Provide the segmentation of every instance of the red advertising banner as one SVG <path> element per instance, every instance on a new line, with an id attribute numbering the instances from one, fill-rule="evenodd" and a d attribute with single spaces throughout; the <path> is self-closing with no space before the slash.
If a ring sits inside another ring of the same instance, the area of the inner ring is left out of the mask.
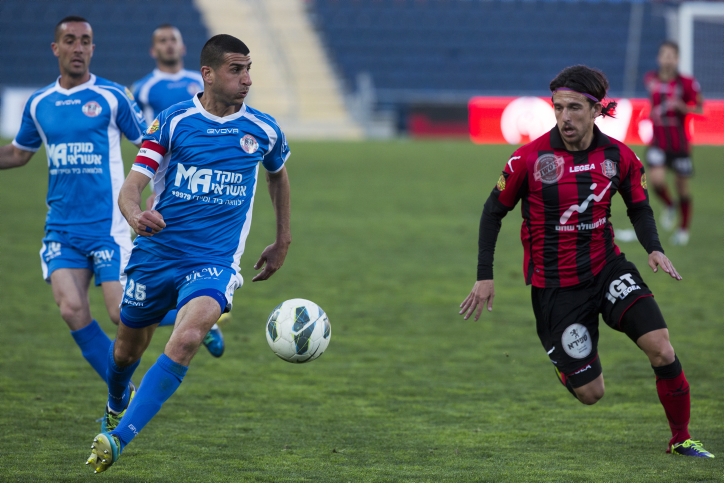
<path id="1" fill-rule="evenodd" d="M 550 130 L 555 124 L 555 116 L 550 98 L 528 97 L 474 97 L 469 102 L 469 132 L 472 141 L 479 144 L 524 144 Z M 651 141 L 653 130 L 649 118 L 650 104 L 648 99 L 617 99 L 616 118 L 599 118 L 596 123 L 604 133 L 627 144 L 636 145 L 645 145 Z M 704 103 L 704 115 L 690 115 L 687 121 L 687 128 L 693 144 L 704 145 L 724 145 L 724 100 L 709 100 Z"/>

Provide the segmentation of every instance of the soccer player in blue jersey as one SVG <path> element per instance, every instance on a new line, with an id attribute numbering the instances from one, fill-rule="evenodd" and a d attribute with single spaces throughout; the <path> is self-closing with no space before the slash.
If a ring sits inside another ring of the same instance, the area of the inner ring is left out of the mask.
<path id="1" fill-rule="evenodd" d="M 134 95 L 143 111 L 146 120 L 149 125 L 161 112 L 174 104 L 188 100 L 203 89 L 203 83 L 200 72 L 184 69 L 183 58 L 186 54 L 186 50 L 180 31 L 175 27 L 169 24 L 165 24 L 158 27 L 153 33 L 150 54 L 156 61 L 156 68 L 149 74 L 140 80 L 134 83 L 132 90 Z"/>
<path id="2" fill-rule="evenodd" d="M 259 162 L 265 167 L 268 187 L 276 217 L 276 240 L 263 251 L 254 269 L 263 269 L 252 281 L 266 280 L 282 266 L 291 240 L 290 223 L 290 190 L 285 165 L 290 153 L 284 135 L 273 118 L 244 104 L 251 85 L 249 49 L 243 42 L 229 35 L 217 35 L 209 40 L 202 49 L 201 60 L 204 91 L 192 99 L 174 106 L 161 113 L 147 131 L 136 161 L 121 190 L 119 205 L 123 214 L 139 235 L 124 274 L 125 288 L 117 337 L 109 352 L 109 397 L 106 410 L 122 416 L 115 427 L 98 434 L 93 441 L 91 455 L 87 461 L 98 472 L 104 471 L 117 461 L 122 451 L 153 417 L 180 385 L 191 361 L 205 335 L 221 314 L 231 308 L 234 291 L 243 284 L 239 264 L 250 227 L 253 203 L 258 181 Z M 134 398 L 130 398 L 128 383 L 159 322 L 170 309 L 178 309 L 176 325 L 163 353 L 145 375 Z M 158 197 L 153 210 L 141 211 L 141 192 L 152 178 Z"/>
<path id="3" fill-rule="evenodd" d="M 115 324 L 119 323 L 119 304 L 122 298 L 121 274 L 132 247 L 129 227 L 118 208 L 117 200 L 124 178 L 120 144 L 122 134 L 139 147 L 146 127 L 141 111 L 123 86 L 90 74 L 89 66 L 94 49 L 92 27 L 83 17 L 65 17 L 57 24 L 52 49 L 59 62 L 60 75 L 54 83 L 35 92 L 26 104 L 19 133 L 11 144 L 0 148 L 0 170 L 26 165 L 41 145 L 45 144 L 49 173 L 45 232 L 40 253 L 43 277 L 52 287 L 53 294 L 60 311 L 84 357 L 105 381 L 107 370 L 107 355 L 111 342 L 91 315 L 88 294 L 91 278 L 102 288 L 108 314 Z"/>
<path id="4" fill-rule="evenodd" d="M 186 54 L 186 50 L 180 31 L 175 27 L 169 24 L 162 24 L 153 33 L 150 54 L 156 61 L 157 67 L 151 73 L 135 83 L 132 88 L 134 96 L 142 109 L 147 122 L 149 126 L 161 112 L 175 104 L 191 99 L 195 94 L 203 90 L 203 83 L 200 72 L 185 70 L 183 64 L 183 58 Z M 222 332 L 218 325 L 214 325 L 204 339 L 204 345 L 214 357 L 222 357 L 225 347 Z M 159 326 L 174 325 L 176 318 L 176 311 L 171 311 L 160 321 Z M 146 201 L 146 206 L 150 211 L 156 198 L 153 192 Z M 226 313 L 222 315 L 220 321 L 230 316 Z"/>

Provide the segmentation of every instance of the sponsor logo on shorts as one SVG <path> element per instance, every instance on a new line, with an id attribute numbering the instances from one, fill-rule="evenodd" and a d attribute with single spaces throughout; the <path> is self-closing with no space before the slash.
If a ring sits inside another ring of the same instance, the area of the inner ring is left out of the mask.
<path id="1" fill-rule="evenodd" d="M 217 267 L 207 267 L 200 270 L 195 270 L 186 276 L 185 279 L 188 282 L 192 282 L 198 279 L 206 279 L 211 278 L 218 279 L 221 274 L 223 274 L 224 270 Z"/>
<path id="2" fill-rule="evenodd" d="M 615 304 L 617 300 L 622 300 L 628 296 L 632 292 L 642 288 L 636 283 L 631 274 L 624 274 L 610 284 L 609 291 L 606 295 L 607 299 L 613 304 Z"/>
<path id="3" fill-rule="evenodd" d="M 601 167 L 603 174 L 609 178 L 609 179 L 615 176 L 616 174 L 616 164 L 612 161 L 608 159 L 601 163 Z"/>
<path id="4" fill-rule="evenodd" d="M 61 247 L 62 245 L 58 242 L 50 242 L 46 244 L 47 249 L 44 254 L 44 258 L 46 262 L 47 262 L 61 255 Z"/>
<path id="5" fill-rule="evenodd" d="M 576 375 L 584 372 L 589 369 L 591 369 L 592 366 L 590 364 L 578 370 L 572 374 L 570 375 Z"/>
<path id="6" fill-rule="evenodd" d="M 83 104 L 82 110 L 83 114 L 89 117 L 96 117 L 102 112 L 102 108 L 96 101 L 90 101 L 84 105 Z"/>
<path id="7" fill-rule="evenodd" d="M 575 323 L 566 328 L 561 339 L 562 346 L 565 352 L 571 357 L 577 359 L 582 359 L 588 356 L 591 352 L 593 347 L 590 334 L 585 326 L 579 323 Z"/>
<path id="8" fill-rule="evenodd" d="M 551 184 L 556 182 L 564 175 L 564 158 L 550 154 L 544 154 L 537 159 L 534 165 L 534 180 L 547 184 Z"/>
<path id="9" fill-rule="evenodd" d="M 115 251 L 113 250 L 97 250 L 90 253 L 94 259 L 94 265 L 104 265 L 112 262 Z"/>
<path id="10" fill-rule="evenodd" d="M 251 135 L 247 134 L 240 141 L 241 147 L 246 153 L 251 154 L 257 151 L 259 146 L 255 138 Z"/>

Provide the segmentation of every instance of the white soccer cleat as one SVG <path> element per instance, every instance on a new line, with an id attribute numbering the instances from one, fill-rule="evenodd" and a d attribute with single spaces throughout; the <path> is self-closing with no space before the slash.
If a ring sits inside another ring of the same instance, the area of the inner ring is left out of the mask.
<path id="1" fill-rule="evenodd" d="M 659 222 L 662 228 L 666 231 L 671 231 L 674 229 L 676 221 L 676 208 L 672 206 L 664 209 L 661 214 Z"/>
<path id="2" fill-rule="evenodd" d="M 688 244 L 689 240 L 689 234 L 688 230 L 678 229 L 670 239 L 670 243 L 675 246 L 684 246 Z"/>

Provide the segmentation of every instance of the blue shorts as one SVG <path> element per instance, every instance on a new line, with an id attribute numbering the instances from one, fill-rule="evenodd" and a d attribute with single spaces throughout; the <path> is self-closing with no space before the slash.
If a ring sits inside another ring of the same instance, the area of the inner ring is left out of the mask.
<path id="1" fill-rule="evenodd" d="M 187 259 L 179 260 L 162 258 L 135 247 L 132 252 L 129 262 L 121 278 L 121 282 L 124 288 L 124 294 L 121 306 L 121 320 L 124 325 L 134 328 L 141 328 L 158 323 L 170 310 L 180 309 L 192 299 L 201 296 L 211 296 L 219 302 L 222 313 L 231 311 L 234 291 L 243 284 L 243 277 L 230 267 L 204 261 L 200 259 Z"/>
<path id="2" fill-rule="evenodd" d="M 47 283 L 51 283 L 50 276 L 55 270 L 63 268 L 80 269 L 86 269 L 94 273 L 96 286 L 109 281 L 119 281 L 123 270 L 129 258 L 132 246 L 130 231 L 127 238 L 109 236 L 98 238 L 86 238 L 65 232 L 48 230 L 45 235 L 40 253 L 43 276 Z"/>

